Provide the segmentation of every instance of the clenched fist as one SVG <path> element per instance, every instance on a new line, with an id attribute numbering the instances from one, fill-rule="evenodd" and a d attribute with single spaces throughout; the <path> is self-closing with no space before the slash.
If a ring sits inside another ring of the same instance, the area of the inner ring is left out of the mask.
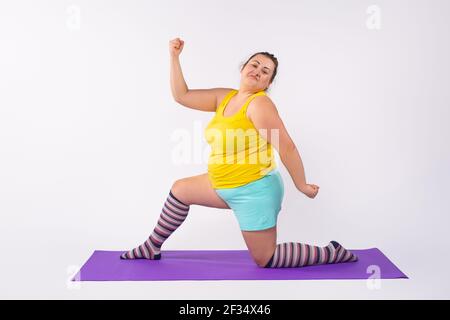
<path id="1" fill-rule="evenodd" d="M 318 192 L 320 187 L 316 185 L 312 184 L 307 184 L 302 187 L 301 192 L 302 192 L 307 196 L 310 198 L 315 198 Z"/>
<path id="2" fill-rule="evenodd" d="M 184 45 L 184 41 L 179 38 L 175 38 L 169 42 L 169 50 L 171 57 L 178 57 L 183 49 Z"/>

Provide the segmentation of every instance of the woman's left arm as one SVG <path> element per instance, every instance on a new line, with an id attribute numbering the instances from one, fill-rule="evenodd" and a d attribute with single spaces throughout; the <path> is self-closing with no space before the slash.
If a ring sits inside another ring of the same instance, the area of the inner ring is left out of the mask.
<path id="1" fill-rule="evenodd" d="M 263 138 L 273 145 L 279 154 L 282 162 L 287 169 L 297 189 L 304 193 L 307 187 L 303 164 L 299 153 L 295 144 L 289 135 L 279 115 L 277 108 L 269 97 L 265 96 L 261 96 L 254 99 L 254 108 L 252 108 L 249 116 L 255 127 Z"/>

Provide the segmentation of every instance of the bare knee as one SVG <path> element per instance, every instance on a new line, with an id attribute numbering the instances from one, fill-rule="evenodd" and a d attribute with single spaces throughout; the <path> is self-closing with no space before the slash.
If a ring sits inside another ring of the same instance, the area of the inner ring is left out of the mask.
<path id="1" fill-rule="evenodd" d="M 274 250 L 268 250 L 268 251 L 257 253 L 252 253 L 252 256 L 255 263 L 260 267 L 264 268 L 268 263 L 272 257 L 274 253 Z"/>
<path id="2" fill-rule="evenodd" d="M 258 231 L 242 231 L 243 236 L 250 253 L 253 259 L 257 265 L 261 267 L 265 267 L 272 257 L 275 251 L 277 245 L 276 242 L 276 225 L 272 228 Z"/>
<path id="3" fill-rule="evenodd" d="M 174 196 L 179 200 L 184 203 L 188 205 L 190 205 L 190 203 L 187 191 L 187 183 L 188 182 L 183 179 L 178 179 L 172 184 L 171 191 Z"/>
<path id="4" fill-rule="evenodd" d="M 254 260 L 257 265 L 262 268 L 264 268 L 267 264 L 269 261 L 271 257 L 268 258 L 264 256 L 259 256 L 261 257 L 255 257 Z"/>

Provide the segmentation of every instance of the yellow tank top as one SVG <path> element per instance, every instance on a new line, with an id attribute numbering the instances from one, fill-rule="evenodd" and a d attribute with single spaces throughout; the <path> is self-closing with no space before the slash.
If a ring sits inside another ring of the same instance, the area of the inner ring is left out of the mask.
<path id="1" fill-rule="evenodd" d="M 262 95 L 266 95 L 265 91 L 260 91 L 250 96 L 238 112 L 230 116 L 223 116 L 224 110 L 229 101 L 239 90 L 232 89 L 226 96 L 217 108 L 215 115 L 204 130 L 204 134 L 208 143 L 212 149 L 208 161 L 208 175 L 212 184 L 213 188 L 232 188 L 241 186 L 264 177 L 269 172 L 277 167 L 273 154 L 273 149 L 271 144 L 265 139 L 260 134 L 246 114 L 247 107 L 253 98 Z"/>

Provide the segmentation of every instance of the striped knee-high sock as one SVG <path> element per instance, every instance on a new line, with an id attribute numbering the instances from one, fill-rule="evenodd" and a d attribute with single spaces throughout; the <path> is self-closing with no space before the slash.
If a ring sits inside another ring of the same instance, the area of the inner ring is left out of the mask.
<path id="1" fill-rule="evenodd" d="M 170 191 L 162 209 L 159 219 L 156 226 L 153 231 L 153 232 L 145 242 L 139 246 L 121 255 L 121 259 L 145 259 L 158 260 L 161 258 L 160 249 L 165 240 L 184 222 L 188 214 L 190 206 L 182 202 L 175 197 L 171 191 Z"/>
<path id="2" fill-rule="evenodd" d="M 278 244 L 272 257 L 265 267 L 266 268 L 298 267 L 308 266 L 309 265 L 330 264 L 348 262 L 354 262 L 358 261 L 358 257 L 354 254 L 343 247 L 336 241 L 332 241 L 325 247 L 314 246 L 306 244 L 290 242 L 286 243 Z"/>

